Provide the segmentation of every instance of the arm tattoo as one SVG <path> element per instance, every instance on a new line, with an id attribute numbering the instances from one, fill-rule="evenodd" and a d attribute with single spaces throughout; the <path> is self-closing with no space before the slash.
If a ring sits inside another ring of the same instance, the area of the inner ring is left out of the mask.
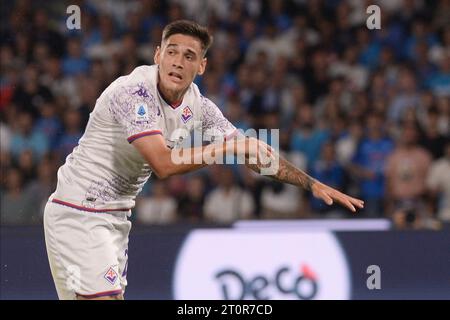
<path id="1" fill-rule="evenodd" d="M 303 171 L 297 168 L 292 164 L 280 155 L 279 158 L 279 168 L 276 174 L 268 177 L 270 177 L 281 182 L 288 183 L 293 185 L 302 187 L 307 190 L 311 192 L 312 185 L 317 181 Z M 246 163 L 246 166 L 254 171 L 259 174 L 262 167 L 264 167 L 260 163 L 256 164 L 252 164 Z"/>

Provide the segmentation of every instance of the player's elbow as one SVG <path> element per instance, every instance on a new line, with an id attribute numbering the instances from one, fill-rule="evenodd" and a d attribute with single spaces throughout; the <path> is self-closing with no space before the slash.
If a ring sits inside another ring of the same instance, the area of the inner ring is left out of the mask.
<path id="1" fill-rule="evenodd" d="M 158 178 L 159 179 L 161 180 L 169 178 L 172 174 L 168 168 L 163 166 L 159 166 L 157 167 L 153 167 L 153 171 Z"/>

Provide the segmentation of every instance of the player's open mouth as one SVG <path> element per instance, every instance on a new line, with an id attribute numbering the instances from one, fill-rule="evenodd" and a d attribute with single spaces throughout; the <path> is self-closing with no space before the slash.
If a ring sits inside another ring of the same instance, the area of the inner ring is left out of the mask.
<path id="1" fill-rule="evenodd" d="M 176 82 L 180 82 L 183 79 L 181 75 L 175 72 L 171 72 L 168 74 L 171 79 Z"/>

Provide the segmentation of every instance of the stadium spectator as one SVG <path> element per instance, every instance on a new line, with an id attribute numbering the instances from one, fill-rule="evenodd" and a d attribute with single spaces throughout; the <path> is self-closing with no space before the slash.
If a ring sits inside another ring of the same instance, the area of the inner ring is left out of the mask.
<path id="1" fill-rule="evenodd" d="M 321 152 L 321 157 L 311 167 L 311 174 L 316 177 L 321 181 L 326 181 L 325 183 L 336 188 L 343 190 L 345 189 L 345 173 L 343 168 L 337 160 L 336 152 L 334 143 L 331 140 L 323 144 Z M 326 206 L 319 202 L 311 195 L 310 200 L 311 207 L 313 211 L 327 217 L 343 217 L 345 212 L 336 206 Z"/>
<path id="2" fill-rule="evenodd" d="M 42 132 L 34 130 L 33 125 L 34 125 L 33 120 L 32 114 L 26 111 L 20 111 L 17 117 L 12 134 L 11 140 L 10 151 L 12 156 L 14 160 L 18 160 L 23 151 L 27 150 L 31 150 L 36 160 L 39 161 L 48 150 L 49 148 L 49 142 L 46 137 Z"/>
<path id="3" fill-rule="evenodd" d="M 236 184 L 232 170 L 226 167 L 219 170 L 218 186 L 208 194 L 205 200 L 203 212 L 204 210 L 205 220 L 216 223 L 231 223 L 236 220 L 251 218 L 254 209 L 254 205 L 252 197 L 247 191 L 243 190 Z"/>
<path id="4" fill-rule="evenodd" d="M 447 139 L 445 146 L 445 155 L 432 163 L 427 179 L 427 185 L 432 195 L 432 200 L 431 205 L 437 214 L 438 218 L 443 221 L 450 221 L 450 141 Z"/>
<path id="5" fill-rule="evenodd" d="M 22 175 L 19 169 L 14 168 L 10 168 L 7 173 L 6 178 L 6 189 L 0 194 L 1 202 L 0 221 L 2 225 L 8 225 L 29 224 L 32 220 L 33 210 L 36 210 L 33 206 L 31 195 L 30 193 L 24 191 L 23 186 Z"/>
<path id="6" fill-rule="evenodd" d="M 204 214 L 203 207 L 204 209 L 205 192 L 205 182 L 203 177 L 199 175 L 194 175 L 188 180 L 185 193 L 178 199 L 178 214 L 182 221 L 191 222 L 191 223 L 200 222 L 204 219 Z"/>
<path id="7" fill-rule="evenodd" d="M 169 194 L 166 183 L 162 181 L 154 181 L 152 188 L 152 195 L 148 197 L 144 197 L 140 198 L 137 204 L 137 215 L 136 219 L 138 223 L 149 225 L 159 225 L 173 223 L 176 221 L 177 216 L 177 204 L 176 199 Z"/>
<path id="8" fill-rule="evenodd" d="M 380 217 L 383 213 L 383 199 L 385 195 L 385 168 L 387 159 L 393 150 L 394 146 L 390 138 L 386 136 L 384 132 L 383 119 L 380 115 L 373 113 L 367 117 L 366 124 L 366 133 L 358 146 L 353 160 L 352 173 L 359 179 L 361 196 L 365 202 L 365 206 L 364 211 L 366 215 L 373 217 Z"/>
<path id="9" fill-rule="evenodd" d="M 417 144 L 418 134 L 417 127 L 413 124 L 407 124 L 403 126 L 401 135 L 395 148 L 388 158 L 386 164 L 387 195 L 388 205 L 388 212 L 393 213 L 401 212 L 403 214 L 424 214 L 425 210 L 426 180 L 431 163 L 432 158 L 429 152 Z"/>

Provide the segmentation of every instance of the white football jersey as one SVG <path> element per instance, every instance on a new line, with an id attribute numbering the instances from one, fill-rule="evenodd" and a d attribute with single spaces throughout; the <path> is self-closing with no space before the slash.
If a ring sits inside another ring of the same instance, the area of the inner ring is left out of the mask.
<path id="1" fill-rule="evenodd" d="M 136 197 L 151 174 L 151 168 L 131 142 L 143 136 L 161 134 L 169 147 L 175 147 L 186 137 L 173 137 L 172 133 L 177 129 L 183 129 L 187 132 L 191 132 L 195 129 L 204 132 L 213 131 L 215 136 L 220 134 L 225 138 L 233 135 L 238 131 L 224 116 L 215 104 L 201 95 L 197 86 L 192 83 L 178 106 L 169 105 L 161 96 L 157 87 L 158 75 L 158 65 L 137 67 L 131 74 L 117 78 L 98 98 L 84 133 L 77 146 L 67 158 L 65 163 L 58 171 L 58 179 L 57 188 L 50 199 L 54 202 L 80 209 L 94 212 L 127 210 L 134 207 Z"/>

